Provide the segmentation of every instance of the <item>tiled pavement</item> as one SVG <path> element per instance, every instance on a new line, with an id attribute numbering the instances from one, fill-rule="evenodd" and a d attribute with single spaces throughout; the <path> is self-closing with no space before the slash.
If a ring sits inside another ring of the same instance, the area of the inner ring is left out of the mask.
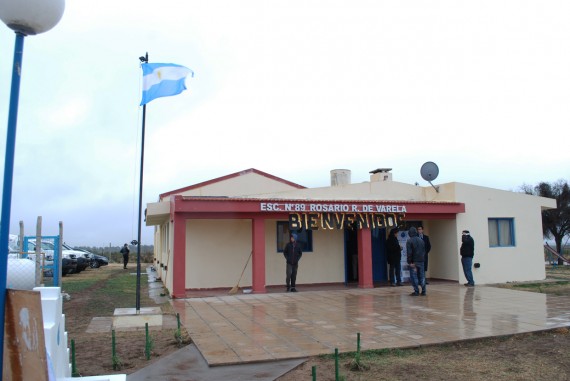
<path id="1" fill-rule="evenodd" d="M 570 325 L 570 297 L 556 296 L 484 286 L 472 288 L 447 283 L 428 286 L 428 296 L 410 297 L 411 287 L 329 290 L 292 293 L 245 294 L 172 300 L 172 302 L 191 338 L 210 366 L 288 359 L 333 353 L 336 347 L 341 352 L 356 351 L 357 333 L 361 334 L 361 349 L 399 348 L 411 347 L 476 338 L 505 335 L 542 330 Z"/>

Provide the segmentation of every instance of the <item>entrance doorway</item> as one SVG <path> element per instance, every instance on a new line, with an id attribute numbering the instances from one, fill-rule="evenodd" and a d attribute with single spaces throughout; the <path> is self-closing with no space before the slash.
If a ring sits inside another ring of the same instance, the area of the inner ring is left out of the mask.
<path id="1" fill-rule="evenodd" d="M 386 246 L 386 228 L 376 228 L 371 231 L 372 249 L 373 278 L 373 282 L 384 282 L 388 281 L 387 263 Z"/>
<path id="2" fill-rule="evenodd" d="M 358 244 L 357 233 L 355 229 L 344 229 L 345 241 L 345 283 L 351 283 L 358 282 Z"/>
<path id="3" fill-rule="evenodd" d="M 387 281 L 387 277 L 386 240 L 386 228 L 378 229 L 378 228 L 371 231 L 372 262 L 373 282 L 383 282 Z M 345 284 L 358 282 L 358 241 L 356 229 L 344 229 L 345 247 Z"/>

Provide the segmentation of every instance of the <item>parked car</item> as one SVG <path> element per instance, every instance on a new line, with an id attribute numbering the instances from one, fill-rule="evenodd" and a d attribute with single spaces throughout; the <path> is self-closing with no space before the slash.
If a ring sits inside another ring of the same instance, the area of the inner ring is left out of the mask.
<path id="1" fill-rule="evenodd" d="M 76 258 L 77 262 L 77 266 L 76 268 L 75 273 L 79 273 L 84 270 L 90 266 L 90 258 L 85 256 L 85 253 L 76 250 L 64 243 L 62 245 L 62 253 L 64 257 L 72 255 Z"/>
<path id="2" fill-rule="evenodd" d="M 108 258 L 104 256 L 92 253 L 84 249 L 76 248 L 74 250 L 83 252 L 90 257 L 90 267 L 93 268 L 99 268 L 99 267 L 108 265 Z"/>
<path id="3" fill-rule="evenodd" d="M 63 257 L 62 260 L 62 276 L 66 276 L 67 274 L 71 274 L 75 272 L 77 267 L 77 260 L 75 259 Z"/>
<path id="4" fill-rule="evenodd" d="M 73 248 L 74 251 L 82 253 L 80 255 L 87 259 L 88 264 L 88 268 L 89 267 L 93 268 L 93 254 L 85 250 L 78 248 Z"/>
<path id="5" fill-rule="evenodd" d="M 62 245 L 62 251 L 61 255 L 62 259 L 62 276 L 74 273 L 78 273 L 87 267 L 84 266 L 85 260 L 78 260 L 77 255 L 81 253 L 79 253 L 69 249 Z M 53 242 L 47 241 L 42 241 L 42 250 L 45 254 L 46 261 L 49 260 L 53 265 L 54 254 L 55 248 Z M 36 240 L 31 238 L 28 242 L 28 251 L 30 252 L 35 251 Z M 52 274 L 45 276 L 54 276 Z"/>
<path id="6" fill-rule="evenodd" d="M 11 235 L 9 243 L 9 258 L 16 259 L 27 259 L 35 262 L 36 258 L 36 247 L 35 242 L 28 244 L 28 252 L 23 252 L 18 248 L 17 235 L 13 240 Z M 41 258 L 40 266 L 41 264 L 43 271 L 43 277 L 53 277 L 53 248 L 48 245 L 44 242 L 41 247 L 40 251 L 43 255 Z"/>
<path id="7" fill-rule="evenodd" d="M 96 266 L 95 267 L 105 266 L 109 264 L 109 260 L 107 257 L 100 255 L 94 254 L 96 262 Z"/>

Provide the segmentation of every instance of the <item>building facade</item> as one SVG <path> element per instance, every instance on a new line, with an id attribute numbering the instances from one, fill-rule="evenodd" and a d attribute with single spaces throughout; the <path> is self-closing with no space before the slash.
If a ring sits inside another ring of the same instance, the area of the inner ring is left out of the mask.
<path id="1" fill-rule="evenodd" d="M 308 188 L 254 169 L 243 171 L 161 194 L 158 201 L 147 205 L 146 226 L 154 226 L 155 268 L 173 298 L 184 298 L 187 290 L 229 288 L 235 286 L 246 263 L 248 265 L 239 286 L 251 288 L 254 293 L 265 293 L 267 286 L 285 285 L 285 264 L 282 252 L 291 232 L 296 232 L 303 249 L 296 285 L 311 284 L 357 283 L 358 287 L 369 288 L 387 281 L 385 242 L 390 228 L 397 226 L 404 229 L 422 224 L 432 243 L 427 278 L 465 282 L 459 254 L 462 230 L 469 229 L 475 241 L 474 276 L 477 284 L 545 279 L 541 210 L 556 207 L 556 200 L 460 183 L 450 183 L 426 187 L 401 183 L 392 180 L 390 169 L 372 170 L 370 181 L 356 184 L 350 183 L 350 170 L 331 170 L 331 186 Z"/>

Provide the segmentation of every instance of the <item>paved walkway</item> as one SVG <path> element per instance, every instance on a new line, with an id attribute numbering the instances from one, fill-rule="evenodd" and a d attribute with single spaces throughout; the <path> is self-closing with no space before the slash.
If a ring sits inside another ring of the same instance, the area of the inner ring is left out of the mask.
<path id="1" fill-rule="evenodd" d="M 243 294 L 172 300 L 173 305 L 193 341 L 210 366 L 290 359 L 333 353 L 336 347 L 341 352 L 356 351 L 357 333 L 361 334 L 361 350 L 412 347 L 469 339 L 514 334 L 570 326 L 570 297 L 556 296 L 484 286 L 469 288 L 462 285 L 445 283 L 428 286 L 428 296 L 410 297 L 411 287 L 309 291 L 293 293 Z"/>

